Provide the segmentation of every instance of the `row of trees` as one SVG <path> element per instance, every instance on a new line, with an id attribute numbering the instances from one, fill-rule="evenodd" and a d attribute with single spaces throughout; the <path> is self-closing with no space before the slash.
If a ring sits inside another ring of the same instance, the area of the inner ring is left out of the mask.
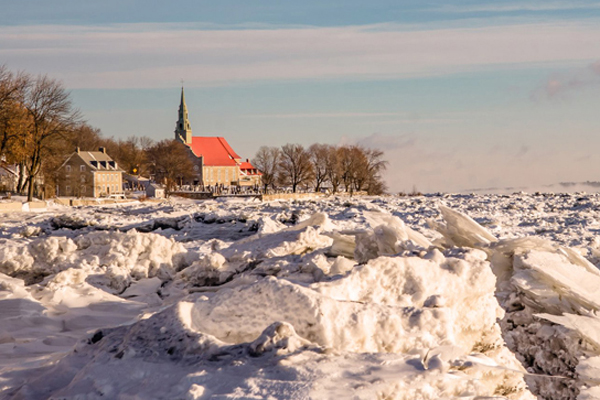
<path id="1" fill-rule="evenodd" d="M 252 162 L 263 173 L 262 182 L 266 193 L 270 188 L 274 190 L 279 186 L 285 186 L 290 187 L 294 193 L 299 189 L 312 189 L 318 193 L 326 186 L 334 193 L 342 191 L 351 193 L 359 191 L 365 191 L 370 194 L 381 194 L 385 192 L 386 187 L 381 175 L 387 166 L 387 162 L 382 159 L 383 155 L 382 151 L 367 148 L 357 145 L 336 146 L 325 144 L 314 144 L 307 148 L 299 144 L 286 144 L 280 148 L 265 146 L 261 147 Z"/>
<path id="2" fill-rule="evenodd" d="M 77 148 L 84 150 L 94 150 L 104 146 L 109 154 L 127 173 L 148 174 L 157 168 L 157 162 L 148 162 L 154 157 L 163 156 L 166 148 L 175 148 L 179 155 L 186 154 L 184 149 L 167 140 L 157 143 L 146 137 L 131 137 L 124 139 L 103 138 L 99 130 L 91 126 L 83 120 L 79 111 L 73 107 L 69 93 L 60 82 L 45 76 L 33 76 L 22 72 L 14 73 L 0 65 L 0 162 L 17 165 L 19 174 L 16 191 L 27 195 L 30 202 L 34 196 L 53 196 L 56 185 L 56 171 L 70 154 Z M 183 157 L 183 161 L 178 163 L 181 170 L 190 166 L 186 163 L 187 157 Z"/>
<path id="3" fill-rule="evenodd" d="M 18 165 L 19 176 L 16 191 L 20 193 L 26 193 L 30 202 L 36 196 L 53 196 L 56 185 L 57 170 L 76 147 L 86 150 L 94 150 L 104 146 L 109 154 L 127 173 L 146 176 L 151 175 L 171 186 L 192 176 L 194 165 L 188 156 L 189 150 L 182 144 L 174 140 L 153 141 L 146 137 L 131 137 L 124 139 L 103 138 L 99 130 L 85 122 L 78 110 L 73 107 L 69 94 L 60 82 L 45 76 L 33 76 L 22 72 L 14 73 L 0 65 L 0 162 Z M 383 152 L 356 146 L 336 146 L 315 144 L 307 148 L 297 144 L 288 144 L 281 147 L 261 147 L 252 162 L 261 171 L 265 191 L 283 186 L 291 187 L 293 191 L 311 188 L 318 192 L 327 184 L 333 192 L 345 191 L 349 192 L 364 191 L 375 194 L 381 193 L 386 189 L 380 174 L 386 167 L 386 162 L 382 160 Z M 43 181 L 43 185 L 35 184 Z"/>
<path id="4" fill-rule="evenodd" d="M 13 73 L 0 65 L 0 160 L 19 165 L 20 174 L 17 187 L 18 192 L 27 192 L 29 201 L 33 198 L 36 180 L 41 174 L 56 168 L 58 163 L 62 162 L 61 158 L 55 155 L 62 153 L 62 147 L 79 136 L 79 130 L 93 130 L 81 121 L 80 114 L 73 107 L 68 94 L 59 82 L 44 76 L 33 77 L 24 73 Z"/>

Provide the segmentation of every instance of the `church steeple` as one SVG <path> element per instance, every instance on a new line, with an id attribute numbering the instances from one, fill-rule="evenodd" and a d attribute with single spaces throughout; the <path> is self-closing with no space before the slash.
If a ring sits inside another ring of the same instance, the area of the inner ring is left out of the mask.
<path id="1" fill-rule="evenodd" d="M 192 141 L 192 132 L 191 125 L 189 121 L 187 106 L 185 101 L 184 89 L 182 85 L 181 95 L 181 99 L 178 114 L 178 120 L 176 124 L 175 134 L 175 138 L 185 144 L 191 145 Z"/>

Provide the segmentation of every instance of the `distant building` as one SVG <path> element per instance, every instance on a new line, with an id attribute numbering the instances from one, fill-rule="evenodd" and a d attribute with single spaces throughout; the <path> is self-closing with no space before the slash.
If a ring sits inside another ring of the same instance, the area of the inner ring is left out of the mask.
<path id="1" fill-rule="evenodd" d="M 123 173 L 122 176 L 123 185 L 125 190 L 136 191 L 146 191 L 146 186 L 150 183 L 150 179 L 145 177 Z"/>
<path id="2" fill-rule="evenodd" d="M 157 184 L 153 183 L 149 183 L 146 187 L 146 196 L 150 198 L 164 198 L 165 196 L 165 189 L 161 186 Z"/>
<path id="3" fill-rule="evenodd" d="M 250 163 L 248 159 L 240 164 L 240 180 L 239 182 L 240 186 L 257 186 L 261 185 L 261 179 L 262 173 L 255 167 Z"/>
<path id="4" fill-rule="evenodd" d="M 0 159 L 0 192 L 8 192 L 12 193 L 16 192 L 18 181 L 19 174 L 16 166 L 8 164 Z"/>
<path id="5" fill-rule="evenodd" d="M 244 162 L 223 137 L 211 137 L 193 136 L 187 108 L 185 101 L 184 89 L 182 87 L 181 98 L 175 132 L 175 138 L 189 147 L 194 164 L 194 184 L 201 184 L 205 186 L 215 186 L 219 185 L 230 186 L 247 186 L 254 185 L 256 181 L 260 182 L 260 173 L 251 164 L 248 160 Z"/>
<path id="6" fill-rule="evenodd" d="M 61 166 L 58 170 L 58 181 L 57 196 L 94 197 L 101 197 L 123 193 L 122 184 L 122 171 L 111 157 L 106 154 L 106 149 L 102 147 L 97 151 L 81 151 L 78 147 Z"/>
<path id="7" fill-rule="evenodd" d="M 7 193 L 17 193 L 20 179 L 21 181 L 21 185 L 26 184 L 29 176 L 26 169 L 23 165 L 13 164 L 8 164 L 4 159 L 0 159 L 0 192 Z M 34 196 L 43 196 L 44 176 L 40 171 L 34 178 Z M 22 186 L 21 191 L 27 191 L 29 185 L 25 185 L 24 189 Z"/>

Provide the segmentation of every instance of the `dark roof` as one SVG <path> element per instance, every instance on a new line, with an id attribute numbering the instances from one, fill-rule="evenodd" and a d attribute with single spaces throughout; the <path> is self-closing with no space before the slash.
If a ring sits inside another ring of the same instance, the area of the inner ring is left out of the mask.
<path id="1" fill-rule="evenodd" d="M 104 152 L 98 151 L 80 151 L 75 153 L 93 170 L 98 171 L 113 171 L 122 172 L 122 171 L 114 160 Z"/>

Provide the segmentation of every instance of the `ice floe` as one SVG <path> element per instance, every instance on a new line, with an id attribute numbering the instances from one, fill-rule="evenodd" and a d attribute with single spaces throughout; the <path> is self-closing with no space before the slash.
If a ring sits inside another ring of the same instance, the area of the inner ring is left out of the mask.
<path id="1" fill-rule="evenodd" d="M 56 206 L 39 213 L 5 214 L 0 221 L 0 399 L 64 398 L 308 399 L 313 398 L 399 399 L 488 398 L 529 399 L 599 399 L 600 331 L 598 283 L 600 197 L 593 195 L 518 195 L 510 196 L 441 195 L 406 198 L 382 197 L 330 198 L 301 201 L 212 201 L 69 208 Z"/>

